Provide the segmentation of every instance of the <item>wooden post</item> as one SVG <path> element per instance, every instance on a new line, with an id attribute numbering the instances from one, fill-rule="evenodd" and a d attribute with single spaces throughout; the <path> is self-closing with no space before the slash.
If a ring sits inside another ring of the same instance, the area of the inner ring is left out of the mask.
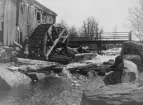
<path id="1" fill-rule="evenodd" d="M 99 55 L 101 51 L 101 47 L 100 49 L 101 45 L 99 44 L 97 44 L 97 52 Z"/>
<path id="2" fill-rule="evenodd" d="M 132 39 L 132 31 L 130 31 L 129 34 L 129 41 L 133 40 Z"/>

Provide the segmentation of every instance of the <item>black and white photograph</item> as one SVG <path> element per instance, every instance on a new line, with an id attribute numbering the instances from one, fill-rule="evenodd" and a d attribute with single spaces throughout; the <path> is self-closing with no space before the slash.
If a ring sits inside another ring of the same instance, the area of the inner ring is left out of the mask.
<path id="1" fill-rule="evenodd" d="M 0 105 L 143 105 L 143 0 L 0 0 Z"/>

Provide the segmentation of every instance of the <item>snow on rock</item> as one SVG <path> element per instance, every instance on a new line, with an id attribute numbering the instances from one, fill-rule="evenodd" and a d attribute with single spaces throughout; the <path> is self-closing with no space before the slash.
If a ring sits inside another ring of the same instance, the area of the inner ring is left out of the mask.
<path id="1" fill-rule="evenodd" d="M 138 67 L 139 72 L 142 72 L 143 70 L 143 65 L 141 59 L 139 55 L 133 55 L 127 54 L 123 56 L 123 58 L 131 61 L 135 63 Z"/>
<path id="2" fill-rule="evenodd" d="M 31 79 L 25 75 L 21 73 L 16 71 L 17 72 L 12 72 L 4 68 L 1 68 L 0 66 L 0 87 L 4 85 L 7 87 L 9 87 L 13 88 L 14 87 L 18 87 L 18 86 L 23 84 L 27 84 L 31 82 Z"/>

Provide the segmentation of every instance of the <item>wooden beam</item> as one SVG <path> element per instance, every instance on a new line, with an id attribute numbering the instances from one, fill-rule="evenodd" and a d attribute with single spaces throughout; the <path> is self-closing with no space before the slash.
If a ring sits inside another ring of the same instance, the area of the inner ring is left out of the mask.
<path id="1" fill-rule="evenodd" d="M 50 66 L 53 65 L 57 65 L 59 63 L 45 61 L 37 60 L 28 59 L 20 58 L 16 58 L 16 61 L 19 63 L 30 65 L 46 65 Z"/>
<path id="2" fill-rule="evenodd" d="M 15 41 L 14 40 L 14 45 L 15 45 L 21 49 L 23 49 L 23 46 Z"/>
<path id="3" fill-rule="evenodd" d="M 63 29 L 61 33 L 60 33 L 58 38 L 55 40 L 53 45 L 47 53 L 46 56 L 47 61 L 50 54 L 58 43 L 61 37 L 66 30 L 67 29 Z"/>

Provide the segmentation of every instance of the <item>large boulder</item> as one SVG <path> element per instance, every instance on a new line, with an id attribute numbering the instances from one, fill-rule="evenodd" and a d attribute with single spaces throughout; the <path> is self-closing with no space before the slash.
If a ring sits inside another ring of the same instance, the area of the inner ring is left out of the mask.
<path id="1" fill-rule="evenodd" d="M 142 72 L 143 70 L 143 65 L 140 55 L 136 55 L 126 54 L 128 55 L 123 55 L 123 58 L 129 60 L 133 62 L 137 65 L 139 72 Z"/>
<path id="2" fill-rule="evenodd" d="M 4 68 L 1 68 L 0 66 L 0 87 L 10 88 L 17 87 L 23 84 L 27 84 L 31 82 L 31 79 L 27 76 L 26 75 L 16 71 L 13 72 L 8 70 Z"/>
<path id="3" fill-rule="evenodd" d="M 124 60 L 124 67 L 122 77 L 122 83 L 125 82 L 133 82 L 137 80 L 138 80 L 139 76 L 139 73 L 137 65 L 133 62 L 129 60 L 124 59 L 123 62 Z"/>
<path id="4" fill-rule="evenodd" d="M 124 57 L 122 58 L 129 60 L 133 62 L 137 65 L 139 71 L 142 72 L 143 70 L 143 64 L 142 66 L 143 62 L 143 43 L 141 43 L 133 41 L 126 41 L 128 42 L 124 42 L 123 46 L 122 44 L 122 49 L 120 54 L 122 54 L 120 55 Z"/>
<path id="5" fill-rule="evenodd" d="M 110 72 L 112 73 L 106 75 L 104 79 L 104 83 L 107 85 L 112 85 L 120 83 L 128 82 L 132 82 L 136 80 L 138 80 L 139 74 L 138 68 L 136 64 L 133 62 L 129 60 L 125 59 L 124 59 L 120 56 L 118 56 L 117 58 L 116 56 L 115 63 L 110 67 L 113 72 Z"/>
<path id="6" fill-rule="evenodd" d="M 120 55 L 121 53 L 121 56 L 129 54 L 132 55 L 139 55 L 141 58 L 143 62 L 143 43 L 141 43 L 133 41 L 126 41 L 128 42 L 124 42 L 123 46 L 122 44 L 122 49 Z"/>

